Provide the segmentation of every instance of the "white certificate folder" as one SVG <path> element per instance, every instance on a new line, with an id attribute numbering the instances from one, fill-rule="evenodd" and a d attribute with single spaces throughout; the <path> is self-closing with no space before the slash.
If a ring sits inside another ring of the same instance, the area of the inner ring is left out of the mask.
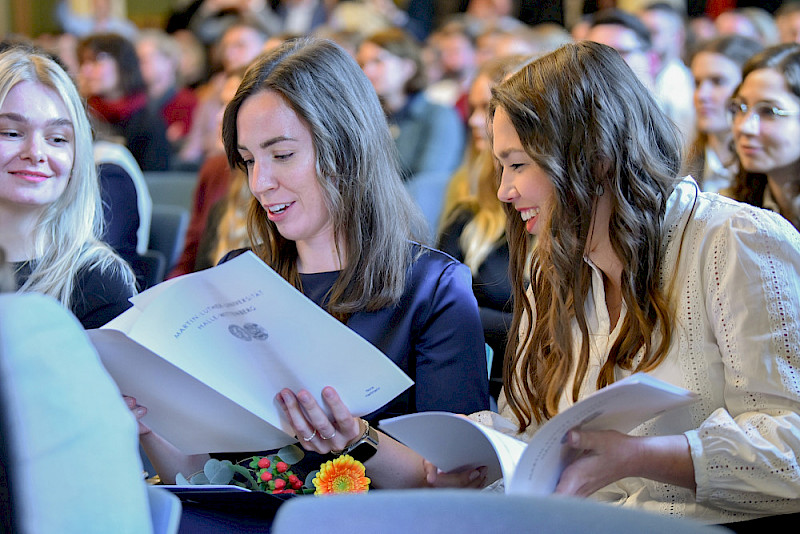
<path id="1" fill-rule="evenodd" d="M 308 299 L 249 251 L 219 266 L 164 282 L 132 298 L 133 307 L 101 328 L 88 331 L 105 367 L 123 394 L 135 397 L 149 411 L 142 421 L 186 453 L 258 451 L 277 448 L 296 441 L 274 397 L 281 389 L 308 390 L 322 407 L 321 392 L 325 386 L 333 386 L 354 415 L 361 416 L 377 410 L 411 386 L 413 381 L 379 350 Z"/>

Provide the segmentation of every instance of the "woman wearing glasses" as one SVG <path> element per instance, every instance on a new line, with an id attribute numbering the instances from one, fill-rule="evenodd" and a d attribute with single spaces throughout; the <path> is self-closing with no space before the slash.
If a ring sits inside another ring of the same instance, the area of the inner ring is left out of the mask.
<path id="1" fill-rule="evenodd" d="M 734 92 L 742 80 L 742 67 L 754 55 L 762 50 L 763 46 L 754 40 L 738 35 L 728 35 L 702 42 L 694 51 L 690 65 L 695 82 L 694 101 L 697 135 L 689 149 L 683 173 L 692 175 L 704 191 L 717 192 L 730 187 L 738 171 L 738 162 L 733 145 L 733 135 L 727 107 Z"/>
<path id="2" fill-rule="evenodd" d="M 734 94 L 730 107 L 735 146 L 740 163 L 740 171 L 728 193 L 732 198 L 779 212 L 800 229 L 800 44 L 787 44 L 769 48 L 750 59 L 743 68 L 743 82 Z"/>

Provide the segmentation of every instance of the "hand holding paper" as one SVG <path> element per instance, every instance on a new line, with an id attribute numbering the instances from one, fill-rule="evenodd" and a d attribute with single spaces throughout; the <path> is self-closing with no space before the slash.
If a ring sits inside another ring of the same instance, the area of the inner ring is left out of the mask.
<path id="1" fill-rule="evenodd" d="M 253 451 L 280 447 L 296 441 L 273 398 L 283 388 L 306 389 L 318 398 L 324 386 L 333 385 L 355 415 L 364 415 L 378 409 L 414 383 L 380 351 L 314 304 L 250 252 L 216 267 L 181 277 L 165 287 L 157 286 L 133 299 L 134 307 L 102 328 L 88 332 L 106 367 L 123 394 L 132 396 L 149 411 L 142 421 L 185 453 Z"/>

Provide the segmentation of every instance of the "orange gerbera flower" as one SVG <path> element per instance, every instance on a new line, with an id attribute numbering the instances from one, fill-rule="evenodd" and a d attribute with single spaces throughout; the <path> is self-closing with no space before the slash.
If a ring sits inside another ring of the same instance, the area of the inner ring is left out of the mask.
<path id="1" fill-rule="evenodd" d="M 365 469 L 363 464 L 348 455 L 343 455 L 335 459 L 324 463 L 321 467 L 319 472 L 313 480 L 315 488 L 314 495 L 338 493 L 359 493 L 368 491 L 370 479 L 365 476 Z"/>

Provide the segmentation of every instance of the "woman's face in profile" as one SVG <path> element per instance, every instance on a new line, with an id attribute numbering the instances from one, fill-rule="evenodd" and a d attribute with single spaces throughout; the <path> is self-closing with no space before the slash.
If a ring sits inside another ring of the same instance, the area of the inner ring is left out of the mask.
<path id="1" fill-rule="evenodd" d="M 482 74 L 477 77 L 472 84 L 468 96 L 468 100 L 471 111 L 468 121 L 472 134 L 472 140 L 476 149 L 481 151 L 489 148 L 489 144 L 487 128 L 487 116 L 489 105 L 491 98 L 491 89 L 492 83 L 488 76 Z"/>
<path id="2" fill-rule="evenodd" d="M 38 210 L 56 201 L 65 190 L 73 166 L 75 147 L 73 123 L 61 98 L 54 90 L 39 83 L 26 81 L 17 84 L 11 89 L 0 107 L 0 164 L 2 172 L 0 176 L 0 209 L 12 206 L 16 209 L 22 206 Z"/>
<path id="3" fill-rule="evenodd" d="M 316 250 L 333 251 L 334 239 L 332 221 L 325 202 L 325 194 L 317 179 L 316 154 L 310 129 L 278 93 L 271 91 L 262 91 L 247 98 L 238 110 L 237 123 L 238 151 L 246 165 L 250 189 L 265 210 L 267 218 L 275 225 L 282 236 L 297 243 L 299 248 L 306 246 Z"/>
<path id="4" fill-rule="evenodd" d="M 543 219 L 547 217 L 554 195 L 554 189 L 551 179 L 545 172 L 525 151 L 518 134 L 505 110 L 497 107 L 493 120 L 493 153 L 500 165 L 501 181 L 498 191 L 498 197 L 502 202 L 511 203 L 525 224 L 526 231 L 532 235 L 538 235 L 543 226 Z"/>
<path id="5" fill-rule="evenodd" d="M 739 66 L 724 55 L 711 52 L 700 52 L 692 59 L 691 70 L 695 81 L 694 102 L 697 119 L 697 128 L 700 133 L 712 134 L 731 131 L 727 115 L 727 104 L 736 87 L 741 82 L 741 70 Z"/>

